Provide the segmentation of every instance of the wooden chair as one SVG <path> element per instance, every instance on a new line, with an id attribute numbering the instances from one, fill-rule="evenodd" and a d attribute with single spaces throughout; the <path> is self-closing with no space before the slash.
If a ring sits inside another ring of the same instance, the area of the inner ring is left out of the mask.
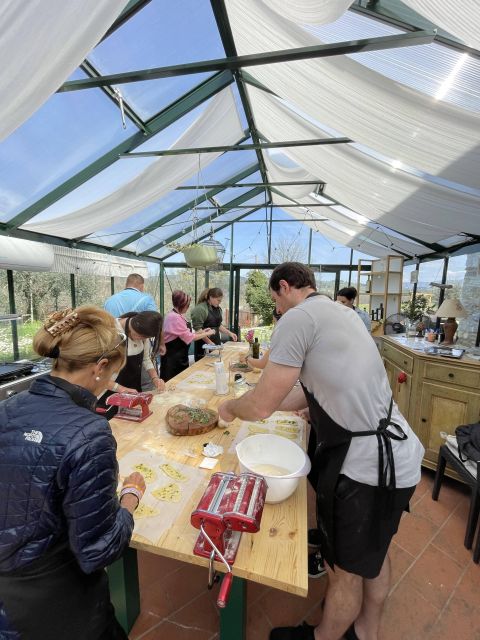
<path id="1" fill-rule="evenodd" d="M 477 467 L 476 472 L 470 471 L 460 459 L 458 453 L 454 451 L 448 445 L 441 445 L 439 453 L 435 478 L 432 494 L 432 499 L 437 501 L 444 475 L 445 469 L 447 463 L 455 470 L 470 487 L 471 491 L 470 507 L 467 524 L 464 542 L 464 546 L 468 549 L 472 548 L 474 538 L 480 511 L 480 460 L 476 464 Z M 474 563 L 479 563 L 480 557 L 480 533 L 478 534 L 473 556 Z"/>

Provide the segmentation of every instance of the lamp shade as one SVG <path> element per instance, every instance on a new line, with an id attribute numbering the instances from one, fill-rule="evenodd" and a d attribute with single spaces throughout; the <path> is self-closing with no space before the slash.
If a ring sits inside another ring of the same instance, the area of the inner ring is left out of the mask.
<path id="1" fill-rule="evenodd" d="M 464 318 L 468 316 L 468 312 L 458 299 L 452 298 L 450 299 L 445 299 L 438 309 L 433 315 L 440 318 L 444 317 L 449 318 Z"/>

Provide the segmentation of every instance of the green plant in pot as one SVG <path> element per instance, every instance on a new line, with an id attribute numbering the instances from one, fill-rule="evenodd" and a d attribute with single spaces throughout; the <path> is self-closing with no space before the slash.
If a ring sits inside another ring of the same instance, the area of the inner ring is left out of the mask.
<path id="1" fill-rule="evenodd" d="M 434 307 L 430 306 L 430 302 L 427 296 L 419 294 L 407 301 L 402 303 L 402 311 L 406 316 L 410 322 L 410 326 L 413 326 L 417 335 L 422 335 L 426 327 L 423 321 L 423 317 L 428 315 L 434 312 Z"/>

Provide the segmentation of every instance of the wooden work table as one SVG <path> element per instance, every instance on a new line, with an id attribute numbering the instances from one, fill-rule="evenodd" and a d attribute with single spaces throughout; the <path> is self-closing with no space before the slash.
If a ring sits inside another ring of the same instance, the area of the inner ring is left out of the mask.
<path id="1" fill-rule="evenodd" d="M 165 416 L 168 406 L 151 404 L 154 414 L 141 423 L 136 423 L 115 419 L 110 423 L 118 445 L 118 460 L 135 449 L 149 448 L 154 451 L 158 451 L 179 463 L 198 467 L 203 458 L 202 449 L 205 441 L 223 445 L 224 452 L 219 458 L 219 462 L 213 471 L 202 470 L 203 480 L 191 495 L 188 502 L 174 522 L 154 543 L 134 533 L 131 544 L 132 548 L 169 557 L 197 565 L 205 566 L 205 585 L 208 577 L 208 560 L 193 554 L 193 548 L 199 532 L 190 523 L 190 515 L 197 505 L 213 472 L 220 471 L 239 471 L 236 455 L 228 450 L 239 428 L 239 421 L 235 420 L 225 429 L 218 428 L 200 436 L 172 437 L 166 430 Z M 301 596 L 306 596 L 308 591 L 307 548 L 307 512 L 306 479 L 301 477 L 297 491 L 287 500 L 278 504 L 265 504 L 260 531 L 254 534 L 244 534 L 233 566 L 234 582 L 231 598 L 238 598 L 239 579 L 250 580 Z M 178 383 L 197 371 L 213 371 L 213 357 L 203 359 L 167 383 L 167 389 L 176 392 Z M 206 399 L 208 407 L 216 409 L 220 403 L 231 396 L 217 396 L 212 389 L 190 389 L 187 393 Z M 223 349 L 222 358 L 228 375 L 229 362 L 239 359 L 240 354 L 245 352 L 245 346 L 231 344 Z M 249 382 L 256 382 L 261 375 L 258 371 L 244 374 Z M 232 635 L 232 623 L 230 619 L 228 635 L 221 631 L 221 638 L 241 638 L 241 635 Z M 185 455 L 186 451 L 197 453 L 196 458 Z M 216 563 L 216 568 L 222 572 L 222 563 Z M 230 603 L 224 611 L 226 616 L 231 607 Z"/>
<path id="2" fill-rule="evenodd" d="M 440 446 L 444 442 L 441 433 L 455 435 L 456 427 L 463 424 L 479 422 L 480 418 L 480 361 L 470 357 L 466 354 L 457 359 L 424 353 L 423 349 L 431 345 L 420 338 L 407 338 L 403 335 L 398 337 L 383 336 L 381 351 L 394 399 L 425 448 L 424 466 L 435 470 Z M 452 470 L 447 470 L 448 475 L 460 479 Z"/>

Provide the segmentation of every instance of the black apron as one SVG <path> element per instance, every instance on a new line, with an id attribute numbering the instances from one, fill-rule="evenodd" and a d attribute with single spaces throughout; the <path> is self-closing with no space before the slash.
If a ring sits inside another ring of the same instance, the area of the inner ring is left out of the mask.
<path id="1" fill-rule="evenodd" d="M 210 328 L 215 329 L 215 333 L 208 338 L 215 344 L 220 345 L 221 341 L 219 328 L 222 323 L 222 311 L 220 307 L 214 307 L 207 304 L 208 310 L 208 315 L 202 326 L 203 329 Z M 202 347 L 206 343 L 202 340 L 195 341 L 195 362 L 204 357 L 205 352 Z"/>
<path id="2" fill-rule="evenodd" d="M 80 568 L 66 540 L 61 540 L 46 551 L 41 557 L 25 566 L 12 572 L 0 573 L 0 602 L 3 601 L 9 627 L 20 634 L 20 640 L 96 640 L 128 640 L 126 635 L 116 620 L 111 602 L 106 571 L 101 569 L 86 575 Z M 88 406 L 77 387 L 60 378 L 55 377 L 55 384 L 67 392 L 76 404 Z M 94 411 L 94 404 L 89 408 Z"/>
<path id="3" fill-rule="evenodd" d="M 125 365 L 119 373 L 115 382 L 120 386 L 142 391 L 142 370 L 144 353 L 143 349 L 140 353 L 133 355 L 127 356 Z M 97 410 L 109 420 L 116 416 L 119 407 L 107 405 L 106 402 L 107 398 L 116 392 L 111 390 L 106 390 L 97 402 Z M 127 337 L 126 342 L 126 350 L 128 354 L 128 341 L 129 343 L 128 333 L 130 318 L 127 318 L 125 325 L 125 333 Z"/>
<path id="4" fill-rule="evenodd" d="M 396 488 L 395 479 L 395 468 L 391 440 L 406 440 L 407 436 L 398 424 L 391 422 L 393 403 L 392 398 L 385 418 L 380 419 L 376 429 L 353 432 L 341 427 L 326 413 L 313 396 L 302 384 L 303 389 L 309 406 L 311 429 L 308 451 L 312 464 L 312 469 L 308 477 L 316 490 L 317 519 L 321 542 L 322 555 L 328 564 L 333 568 L 335 561 L 334 536 L 334 493 L 341 469 L 353 437 L 377 436 L 379 460 L 376 503 L 378 511 L 390 509 L 392 491 Z M 390 425 L 394 427 L 398 433 L 387 430 Z M 321 294 L 313 293 L 308 298 Z"/>
<path id="5" fill-rule="evenodd" d="M 166 349 L 165 355 L 161 356 L 161 367 L 160 371 L 162 380 L 166 382 L 183 371 L 188 368 L 189 364 L 188 356 L 189 352 L 190 344 L 186 344 L 181 338 L 178 337 L 173 340 L 165 343 Z M 186 327 L 191 330 L 191 325 L 185 319 Z"/>

